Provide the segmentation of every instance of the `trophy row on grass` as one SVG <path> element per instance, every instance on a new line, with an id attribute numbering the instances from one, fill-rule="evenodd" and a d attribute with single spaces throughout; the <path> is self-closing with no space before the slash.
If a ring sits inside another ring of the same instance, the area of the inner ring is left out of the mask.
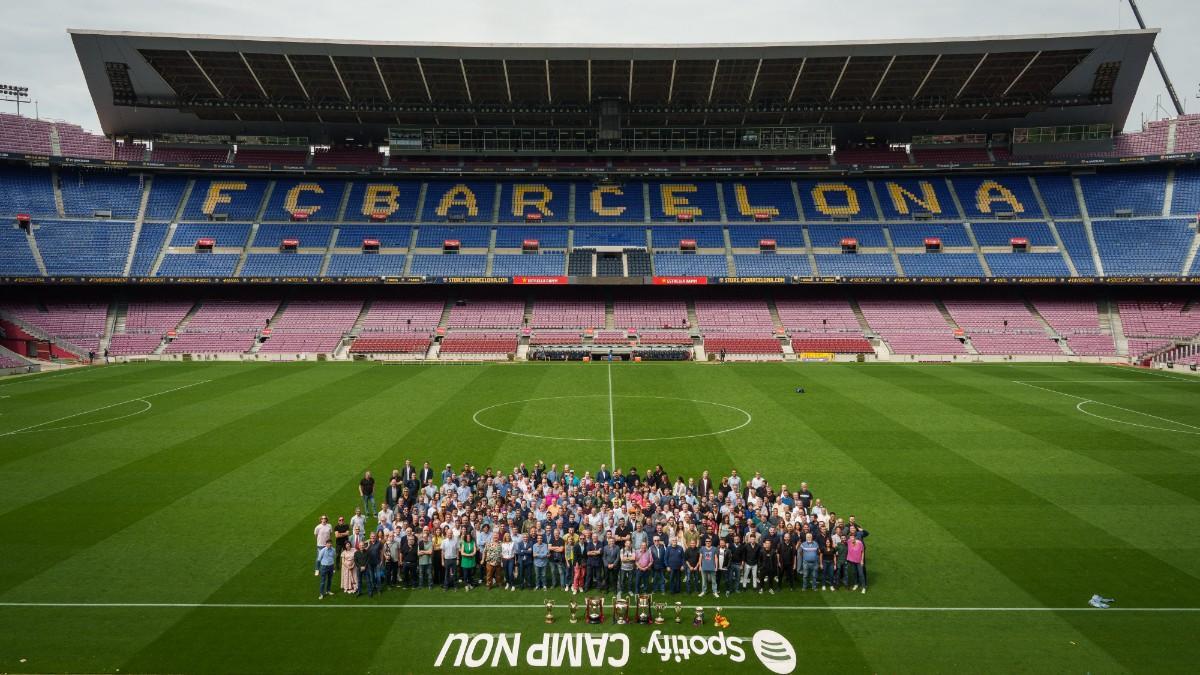
<path id="1" fill-rule="evenodd" d="M 610 619 L 613 625 L 638 624 L 665 624 L 668 619 L 667 602 L 655 602 L 651 594 L 640 594 L 632 598 L 633 604 L 631 609 L 631 598 L 615 597 L 611 598 L 611 612 Z M 584 610 L 584 621 L 588 624 L 605 624 L 605 599 L 600 596 L 585 597 Z M 546 609 L 545 623 L 550 624 L 556 621 L 554 614 L 555 601 L 547 599 L 543 602 Z M 579 603 L 572 599 L 568 604 L 570 614 L 569 621 L 573 624 L 579 622 Z M 696 607 L 694 611 L 693 626 L 701 626 L 704 622 L 704 607 Z M 682 624 L 683 602 L 674 602 L 674 623 Z M 721 608 L 717 607 L 717 617 L 721 616 Z"/>

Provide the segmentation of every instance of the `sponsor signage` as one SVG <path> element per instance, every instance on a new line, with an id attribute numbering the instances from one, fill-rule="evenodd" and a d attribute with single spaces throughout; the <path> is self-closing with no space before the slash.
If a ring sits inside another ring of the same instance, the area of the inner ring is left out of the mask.
<path id="1" fill-rule="evenodd" d="M 759 630 L 750 638 L 727 635 L 723 630 L 714 635 L 672 635 L 655 629 L 643 646 L 634 647 L 636 637 L 625 633 L 551 632 L 527 639 L 523 633 L 452 633 L 446 636 L 433 664 L 437 669 L 514 668 L 556 668 L 622 669 L 635 662 L 650 666 L 673 663 L 685 668 L 691 661 L 707 661 L 716 668 L 723 659 L 733 664 L 752 663 L 751 654 L 765 670 L 778 675 L 788 675 L 796 670 L 798 663 L 797 653 L 789 640 L 775 630 Z"/>
<path id="2" fill-rule="evenodd" d="M 653 276 L 652 281 L 653 285 L 706 285 L 708 282 L 708 278 L 703 276 Z"/>
<path id="3" fill-rule="evenodd" d="M 569 283 L 569 278 L 565 276 L 516 276 L 512 278 L 512 283 L 518 285 L 561 285 Z"/>

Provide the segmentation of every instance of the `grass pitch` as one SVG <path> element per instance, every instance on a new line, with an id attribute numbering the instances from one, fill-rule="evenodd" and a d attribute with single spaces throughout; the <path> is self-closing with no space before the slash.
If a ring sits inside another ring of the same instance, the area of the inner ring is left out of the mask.
<path id="1" fill-rule="evenodd" d="M 149 364 L 100 368 L 0 382 L 0 526 L 6 537 L 0 578 L 0 672 L 430 672 L 448 633 L 522 632 L 526 645 L 548 631 L 630 634 L 629 672 L 729 671 L 768 672 L 751 653 L 743 664 L 705 654 L 676 664 L 642 652 L 652 628 L 568 625 L 565 593 L 553 593 L 559 623 L 544 625 L 541 593 L 391 591 L 376 599 L 335 597 L 317 602 L 311 531 L 319 514 L 349 515 L 357 502 L 356 482 L 365 468 L 383 477 L 405 460 L 501 467 L 542 459 L 592 470 L 615 455 L 621 467 L 663 465 L 671 476 L 763 471 L 775 485 L 807 482 L 839 514 L 855 513 L 870 531 L 869 594 L 799 592 L 722 598 L 732 635 L 747 637 L 766 627 L 789 638 L 799 656 L 799 672 L 1192 671 L 1200 659 L 1200 459 L 1200 378 L 1098 366 L 981 366 L 613 364 L 400 366 L 325 364 Z M 1095 610 L 1084 604 L 1094 592 L 1117 598 L 1116 609 Z M 716 635 L 686 624 L 662 627 L 667 634 Z"/>

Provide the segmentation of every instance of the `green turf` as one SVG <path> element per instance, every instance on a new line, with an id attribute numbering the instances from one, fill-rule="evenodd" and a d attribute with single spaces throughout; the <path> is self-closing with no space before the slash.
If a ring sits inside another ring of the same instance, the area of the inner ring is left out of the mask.
<path id="1" fill-rule="evenodd" d="M 127 365 L 0 382 L 0 434 L 37 425 L 26 433 L 0 435 L 0 526 L 7 537 L 0 566 L 0 672 L 429 672 L 449 632 L 522 632 L 525 646 L 546 631 L 617 631 L 566 623 L 566 594 L 555 593 L 559 623 L 546 628 L 539 592 L 389 592 L 377 600 L 332 597 L 317 603 L 311 531 L 319 513 L 350 515 L 363 469 L 385 475 L 405 459 L 504 468 L 541 459 L 593 470 L 610 456 L 607 364 L 412 366 L 232 363 Z M 1091 610 L 1084 603 L 1094 592 L 1114 596 L 1121 610 L 1200 607 L 1200 380 L 1111 367 L 991 365 L 951 366 L 618 364 L 611 366 L 616 464 L 643 468 L 661 462 L 671 475 L 763 471 L 777 484 L 806 482 L 839 513 L 854 512 L 871 532 L 869 594 L 787 592 L 722 599 L 735 637 L 771 627 L 789 638 L 800 656 L 801 672 L 1192 671 L 1200 660 L 1200 612 Z M 628 626 L 632 648 L 625 672 L 766 671 L 751 652 L 739 667 L 724 657 L 698 656 L 681 665 L 641 653 L 651 629 Z M 715 628 L 668 625 L 665 633 L 715 635 Z M 966 611 L 962 608 L 1018 608 L 1022 611 Z M 135 608 L 124 603 L 183 604 Z"/>

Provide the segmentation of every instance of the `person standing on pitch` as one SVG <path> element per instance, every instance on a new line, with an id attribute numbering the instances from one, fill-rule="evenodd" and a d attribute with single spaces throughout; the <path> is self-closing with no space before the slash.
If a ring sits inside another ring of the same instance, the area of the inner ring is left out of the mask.
<path id="1" fill-rule="evenodd" d="M 359 482 L 359 490 L 362 501 L 363 511 L 367 514 L 375 513 L 376 505 L 374 495 L 375 480 L 370 471 L 365 471 L 363 479 Z"/>
<path id="2" fill-rule="evenodd" d="M 347 547 L 339 555 L 341 565 L 340 580 L 340 587 L 343 592 L 349 594 L 357 594 L 359 587 L 358 580 L 359 574 L 355 564 L 355 558 L 356 552 L 354 549 Z"/>
<path id="3" fill-rule="evenodd" d="M 320 549 L 317 556 L 318 574 L 320 579 L 319 584 L 319 600 L 327 595 L 331 594 L 331 587 L 333 574 L 333 570 L 336 556 L 332 542 L 326 542 L 326 545 Z"/>
<path id="4" fill-rule="evenodd" d="M 316 545 L 318 557 L 320 553 L 332 540 L 332 527 L 329 523 L 327 515 L 321 515 L 318 523 L 314 530 L 314 535 L 316 539 Z M 314 571 L 314 575 L 319 575 L 319 562 L 315 562 Z"/>
<path id="5" fill-rule="evenodd" d="M 820 548 L 813 538 L 812 533 L 806 533 L 804 542 L 800 544 L 800 561 L 802 577 L 801 586 L 802 591 L 809 587 L 813 590 L 818 590 L 820 566 Z"/>
<path id="6" fill-rule="evenodd" d="M 719 589 L 717 585 L 717 549 L 713 546 L 712 537 L 706 537 L 704 546 L 700 548 L 699 567 L 701 578 L 699 597 L 703 597 L 710 587 L 715 597 L 719 597 Z"/>

